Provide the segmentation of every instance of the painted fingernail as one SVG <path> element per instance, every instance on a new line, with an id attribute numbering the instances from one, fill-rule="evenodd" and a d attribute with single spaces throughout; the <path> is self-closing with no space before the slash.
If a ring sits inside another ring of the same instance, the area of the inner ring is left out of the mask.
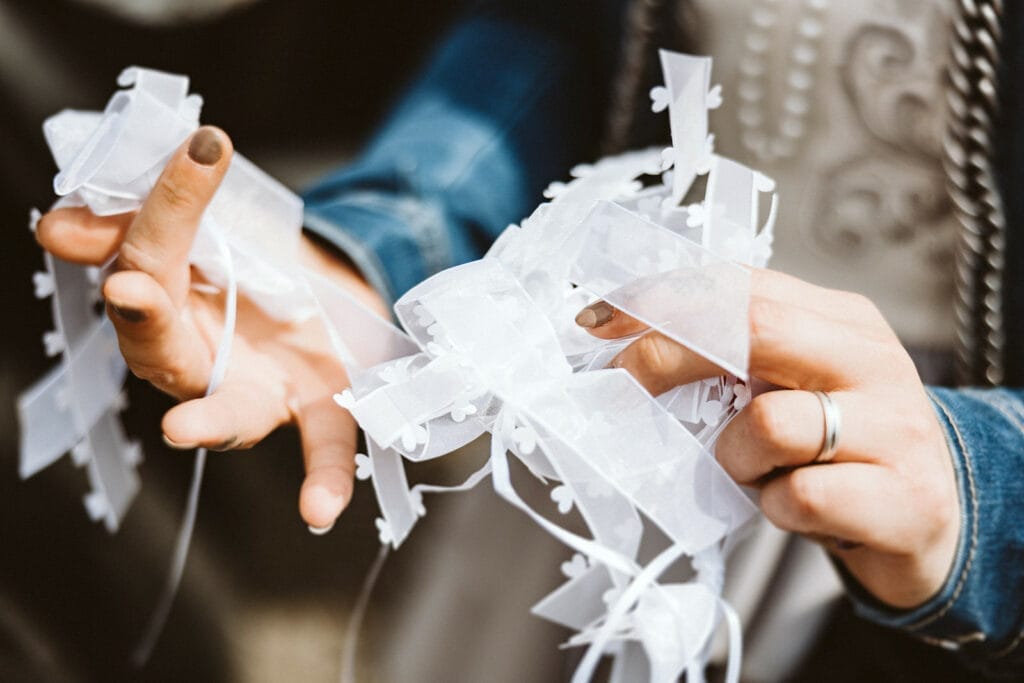
<path id="1" fill-rule="evenodd" d="M 143 311 L 125 306 L 118 306 L 109 302 L 108 305 L 112 312 L 125 321 L 133 324 L 145 321 L 147 316 Z"/>
<path id="2" fill-rule="evenodd" d="M 211 128 L 205 127 L 199 129 L 193 136 L 188 149 L 188 156 L 198 164 L 206 166 L 213 166 L 221 159 L 223 152 L 223 146 L 217 132 Z"/>
<path id="3" fill-rule="evenodd" d="M 176 450 L 192 450 L 199 447 L 197 443 L 181 443 L 173 441 L 165 434 L 162 437 L 165 444 L 169 447 Z"/>
<path id="4" fill-rule="evenodd" d="M 862 543 L 852 541 L 836 537 L 832 537 L 831 540 L 833 547 L 841 551 L 853 550 L 862 547 Z"/>
<path id="5" fill-rule="evenodd" d="M 332 522 L 328 525 L 323 527 L 316 527 L 312 525 L 307 526 L 310 533 L 316 536 L 321 536 L 326 534 L 332 530 L 336 522 Z"/>
<path id="6" fill-rule="evenodd" d="M 590 329 L 602 326 L 608 322 L 613 318 L 615 311 L 614 307 L 603 301 L 598 301 L 582 309 L 575 317 L 575 323 L 582 327 Z"/>

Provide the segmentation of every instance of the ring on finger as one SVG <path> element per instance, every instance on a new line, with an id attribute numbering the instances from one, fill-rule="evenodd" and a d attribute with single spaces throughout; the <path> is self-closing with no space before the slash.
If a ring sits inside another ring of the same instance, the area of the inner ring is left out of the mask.
<path id="1" fill-rule="evenodd" d="M 842 422 L 842 415 L 838 405 L 829 393 L 821 391 L 813 391 L 814 395 L 818 398 L 823 414 L 824 432 L 822 446 L 817 455 L 808 464 L 825 463 L 831 461 L 836 455 Z"/>

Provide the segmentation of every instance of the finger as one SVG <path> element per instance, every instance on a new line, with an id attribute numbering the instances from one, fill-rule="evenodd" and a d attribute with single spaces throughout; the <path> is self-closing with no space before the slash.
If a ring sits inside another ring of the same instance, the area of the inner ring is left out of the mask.
<path id="1" fill-rule="evenodd" d="M 865 326 L 888 329 L 888 325 L 875 305 L 866 297 L 860 294 L 818 286 L 790 275 L 777 271 L 765 269 L 751 269 L 751 290 L 752 296 L 802 307 L 830 319 L 847 321 L 856 320 L 861 321 Z"/>
<path id="2" fill-rule="evenodd" d="M 809 465 L 822 452 L 825 436 L 824 412 L 820 402 L 812 391 L 771 391 L 757 396 L 723 430 L 716 444 L 716 458 L 725 470 L 739 483 L 751 486 L 779 469 Z M 829 392 L 842 417 L 833 461 L 878 462 L 878 444 L 898 438 L 900 426 L 905 422 L 903 417 L 890 414 L 880 415 L 857 393 Z"/>
<path id="3" fill-rule="evenodd" d="M 83 265 L 102 265 L 116 253 L 135 214 L 129 213 L 99 217 L 84 207 L 57 209 L 47 213 L 39 221 L 36 231 L 36 239 L 43 248 L 62 260 Z"/>
<path id="4" fill-rule="evenodd" d="M 838 320 L 826 318 L 816 312 L 788 303 L 754 296 L 749 305 L 750 337 L 749 373 L 775 385 L 788 388 L 833 390 L 853 387 L 880 367 L 901 367 L 907 363 L 895 354 L 906 355 L 902 348 L 880 333 L 876 334 Z M 710 361 L 659 333 L 652 332 L 635 341 L 618 355 L 610 365 L 627 369 L 654 396 L 676 386 L 726 373 Z"/>
<path id="5" fill-rule="evenodd" d="M 901 505 L 907 495 L 901 480 L 887 468 L 865 463 L 830 463 L 821 466 L 797 468 L 766 483 L 761 491 L 760 506 L 767 518 L 780 528 L 802 534 L 838 537 L 849 543 L 861 543 L 883 552 L 904 553 L 916 545 L 918 523 L 909 508 Z"/>
<path id="6" fill-rule="evenodd" d="M 612 339 L 624 337 L 639 333 L 646 330 L 648 326 L 602 300 L 599 300 L 583 308 L 575 317 L 576 324 L 584 328 L 593 335 L 602 339 Z"/>
<path id="7" fill-rule="evenodd" d="M 652 395 L 656 396 L 676 386 L 687 384 L 696 380 L 726 374 L 723 370 L 707 359 L 666 337 L 661 333 L 652 331 L 633 342 L 613 359 L 609 367 L 625 369 L 637 379 Z"/>
<path id="8" fill-rule="evenodd" d="M 150 275 L 167 290 L 172 302 L 178 307 L 185 301 L 189 283 L 187 258 L 202 216 L 227 170 L 231 155 L 231 143 L 225 133 L 213 127 L 202 127 L 173 155 L 127 232 L 119 252 L 118 264 L 121 269 L 142 271 Z"/>
<path id="9" fill-rule="evenodd" d="M 773 271 L 755 269 L 752 273 L 752 294 L 749 308 L 750 346 L 749 370 L 751 374 L 777 385 L 790 388 L 831 390 L 856 386 L 879 367 L 910 370 L 912 364 L 881 315 L 870 301 L 859 295 L 822 288 Z M 722 373 L 720 369 L 690 351 L 675 348 L 663 335 L 649 334 L 626 349 L 613 363 L 631 371 L 643 385 L 656 394 L 678 385 Z M 580 311 L 581 322 L 594 324 L 592 333 L 609 337 L 641 331 L 644 325 L 603 302 Z"/>
<path id="10" fill-rule="evenodd" d="M 165 442 L 175 449 L 193 449 L 201 446 L 217 451 L 222 451 L 248 448 L 261 440 L 279 426 L 288 422 L 290 418 L 283 397 L 267 396 L 266 387 L 228 379 L 212 395 L 181 403 L 167 412 L 161 422 Z"/>
<path id="11" fill-rule="evenodd" d="M 112 274 L 103 284 L 103 295 L 107 303 L 108 314 L 117 332 L 120 349 L 128 366 L 135 375 L 151 383 L 159 389 L 178 398 L 192 398 L 200 396 L 205 392 L 212 364 L 207 346 L 194 331 L 185 326 L 178 311 L 161 285 L 146 273 L 135 271 L 122 271 Z"/>
<path id="12" fill-rule="evenodd" d="M 828 318 L 851 319 L 862 319 L 874 325 L 885 322 L 878 310 L 870 300 L 859 294 L 820 287 L 781 272 L 764 269 L 751 269 L 751 293 L 761 298 L 783 303 L 795 303 Z M 599 300 L 583 308 L 576 316 L 576 323 L 598 337 L 606 339 L 617 338 L 639 333 L 649 327 L 604 301 Z"/>
<path id="13" fill-rule="evenodd" d="M 779 469 L 810 464 L 817 455 L 824 441 L 823 413 L 816 396 L 812 392 L 798 391 L 773 391 L 756 397 L 724 428 L 716 444 L 714 456 L 731 477 L 741 484 L 752 485 Z"/>
<path id="14" fill-rule="evenodd" d="M 355 421 L 347 411 L 339 410 L 329 394 L 297 408 L 296 417 L 300 432 L 306 471 L 306 476 L 300 492 L 299 506 L 301 515 L 313 531 L 321 533 L 329 529 L 351 500 L 355 467 L 354 460 L 356 447 L 357 429 Z"/>
<path id="15" fill-rule="evenodd" d="M 829 390 L 851 388 L 861 383 L 879 368 L 894 368 L 895 355 L 903 349 L 886 335 L 872 333 L 859 326 L 848 324 L 845 320 L 831 319 L 796 305 L 755 297 L 750 302 L 750 354 L 749 369 L 752 374 L 780 386 L 796 389 L 816 389 Z"/>

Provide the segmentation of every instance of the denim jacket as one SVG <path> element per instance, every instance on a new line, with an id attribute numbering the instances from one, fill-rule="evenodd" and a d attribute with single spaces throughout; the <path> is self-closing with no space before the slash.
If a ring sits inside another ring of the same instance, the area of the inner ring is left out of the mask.
<path id="1" fill-rule="evenodd" d="M 306 227 L 347 254 L 385 297 L 393 300 L 423 279 L 447 267 L 479 257 L 503 228 L 531 212 L 546 185 L 579 161 L 594 158 L 607 97 L 623 15 L 623 2 L 616 0 L 566 0 L 557 4 L 523 0 L 513 3 L 487 2 L 458 22 L 357 161 L 323 180 L 306 194 Z M 1009 388 L 985 390 L 932 388 L 930 394 L 953 455 L 960 491 L 962 534 L 953 567 L 943 588 L 928 602 L 912 610 L 894 610 L 875 601 L 846 576 L 850 596 L 860 615 L 961 653 L 973 665 L 994 673 L 1024 676 L 1024 390 Z M 1010 323 L 1007 349 L 1021 348 L 1024 332 L 1024 193 L 1011 191 L 1011 179 L 1024 177 L 1024 134 L 1007 125 L 1001 171 L 1010 222 L 1008 281 L 1005 306 Z M 1009 22 L 1007 74 L 1019 73 L 1018 36 L 1024 39 L 1024 22 L 1014 18 Z M 1024 386 L 1024 353 L 1011 353 L 1007 363 L 1012 385 Z M 1007 120 L 1024 120 L 1024 101 L 1011 86 L 1007 100 Z"/>

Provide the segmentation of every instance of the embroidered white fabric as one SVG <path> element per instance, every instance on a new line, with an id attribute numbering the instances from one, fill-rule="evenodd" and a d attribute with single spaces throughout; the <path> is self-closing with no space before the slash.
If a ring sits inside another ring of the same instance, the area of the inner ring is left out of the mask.
<path id="1" fill-rule="evenodd" d="M 568 581 L 534 606 L 533 613 L 578 631 L 567 644 L 588 646 L 574 680 L 589 680 L 602 654 L 614 655 L 613 680 L 701 681 L 712 635 L 724 617 L 732 645 L 727 679 L 739 679 L 739 620 L 721 597 L 725 555 L 736 534 L 757 510 L 710 454 L 721 429 L 751 398 L 747 387 L 749 268 L 767 263 L 777 203 L 770 178 L 714 153 L 706 112 L 720 102 L 720 90 L 710 87 L 710 59 L 662 52 L 666 87 L 652 90 L 655 111 L 669 108 L 673 147 L 638 151 L 573 168 L 571 182 L 552 184 L 544 195 L 550 199 L 519 225 L 507 228 L 483 259 L 442 272 L 407 292 L 394 306 L 403 330 L 383 321 L 329 281 L 298 266 L 296 258 L 302 207 L 299 199 L 238 154 L 200 227 L 190 258 L 210 283 L 231 293 L 237 290 L 281 320 L 320 316 L 353 382 L 335 400 L 354 415 L 367 435 L 368 453 L 356 455 L 357 478 L 372 480 L 382 514 L 376 523 L 382 544 L 398 547 L 425 511 L 424 494 L 469 489 L 490 476 L 495 491 L 575 552 L 562 567 Z M 89 466 L 95 490 L 86 500 L 91 514 L 115 529 L 137 488 L 137 448 L 124 441 L 116 415 L 125 370 L 109 323 L 92 313 L 98 273 L 47 259 L 47 272 L 36 276 L 37 294 L 53 297 L 57 331 L 47 336 L 47 349 L 62 354 L 62 364 L 22 396 L 22 477 L 30 476 L 69 451 Z M 132 67 L 119 77 L 121 87 L 103 113 L 65 111 L 46 121 L 45 134 L 60 169 L 54 184 L 62 205 L 84 205 L 101 215 L 138 209 L 168 158 L 197 126 L 201 100 L 188 92 L 187 78 Z M 652 397 L 627 372 L 604 367 L 630 340 L 603 341 L 588 335 L 573 322 L 578 309 L 599 297 L 721 366 L 723 375 Z M 460 486 L 408 485 L 404 462 L 443 457 L 486 432 L 491 434 L 490 460 Z M 181 574 L 197 502 L 204 453 L 199 453 L 193 487 L 167 591 L 138 654 L 143 658 L 155 639 Z M 552 510 L 534 510 L 522 500 L 512 484 L 509 454 L 551 487 Z M 234 307 L 232 297 L 209 391 L 215 390 L 230 352 Z M 695 578 L 687 582 L 662 582 L 661 575 L 687 557 Z M 590 537 L 571 532 L 556 520 L 575 509 L 586 523 Z M 645 563 L 639 547 L 651 538 L 661 540 L 659 554 Z M 708 175 L 704 195 L 683 206 L 698 176 Z"/>

